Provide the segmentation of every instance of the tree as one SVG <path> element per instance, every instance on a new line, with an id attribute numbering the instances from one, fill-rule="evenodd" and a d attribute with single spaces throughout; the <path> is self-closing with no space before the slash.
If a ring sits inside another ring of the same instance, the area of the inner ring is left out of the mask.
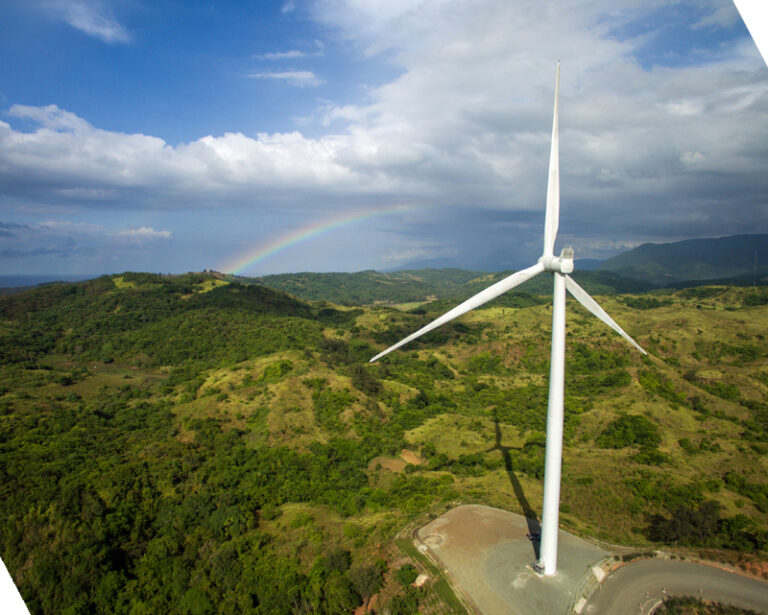
<path id="1" fill-rule="evenodd" d="M 369 600 L 381 586 L 382 582 L 381 576 L 375 566 L 369 565 L 352 568 L 349 572 L 349 578 L 355 590 L 363 601 L 364 606 L 367 606 Z"/>
<path id="2" fill-rule="evenodd" d="M 352 584 L 346 576 L 338 574 L 332 574 L 327 583 L 325 589 L 325 603 L 326 607 L 325 612 L 331 615 L 347 615 L 359 606 L 361 603 L 360 597 L 356 594 Z"/>

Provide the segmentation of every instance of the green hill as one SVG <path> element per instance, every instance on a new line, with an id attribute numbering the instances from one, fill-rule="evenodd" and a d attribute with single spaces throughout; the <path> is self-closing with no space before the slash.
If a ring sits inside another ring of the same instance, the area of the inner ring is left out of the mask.
<path id="1" fill-rule="evenodd" d="M 755 266 L 756 255 L 761 278 L 768 274 L 765 264 L 768 253 L 768 235 L 762 235 L 741 235 L 718 238 L 697 239 L 661 244 L 647 243 L 605 261 L 598 266 L 598 271 L 611 271 L 627 277 L 639 279 L 661 286 L 687 281 L 724 279 L 740 276 L 752 276 Z"/>
<path id="2" fill-rule="evenodd" d="M 592 271 L 584 271 L 576 270 L 572 275 L 573 279 L 591 294 L 617 294 L 630 292 L 635 293 L 644 292 L 656 288 L 652 284 L 623 276 L 612 272 Z M 518 287 L 517 290 L 531 294 L 552 295 L 552 276 L 542 274 Z M 487 281 L 498 281 L 511 274 L 513 271 L 505 271 L 473 279 L 462 288 L 462 293 L 468 293 L 468 296 L 480 291 L 487 285 Z"/>
<path id="3" fill-rule="evenodd" d="M 660 244 L 647 243 L 602 262 L 593 270 L 577 269 L 572 276 L 589 292 L 595 294 L 637 293 L 669 286 L 680 288 L 699 285 L 705 283 L 741 285 L 765 284 L 768 279 L 768 269 L 764 264 L 768 249 L 768 235 L 741 235 L 719 238 L 690 240 Z M 482 289 L 484 284 L 500 280 L 513 271 L 489 273 L 456 269 L 415 269 L 394 272 L 362 271 L 354 273 L 307 273 L 285 274 L 239 279 L 244 283 L 258 283 L 306 300 L 323 300 L 342 305 L 365 305 L 415 303 L 433 300 L 461 300 Z M 519 291 L 530 294 L 551 294 L 551 284 L 546 276 L 540 276 L 520 287 Z"/>
<path id="4" fill-rule="evenodd" d="M 370 356 L 429 321 L 434 303 L 412 313 L 386 306 L 344 308 L 303 301 L 257 284 L 240 284 L 206 273 L 170 277 L 129 273 L 85 282 L 40 288 L 0 298 L 0 551 L 32 613 L 349 613 L 373 596 L 393 613 L 462 613 L 444 578 L 416 553 L 397 547 L 410 529 L 460 502 L 478 502 L 518 512 L 540 510 L 551 310 L 548 299 L 521 292 L 460 318 L 371 366 Z M 768 288 L 703 287 L 653 294 L 604 295 L 599 302 L 651 355 L 645 359 L 570 300 L 566 368 L 566 409 L 561 522 L 569 531 L 643 548 L 693 549 L 736 565 L 765 562 L 768 545 L 768 355 Z M 430 585 L 416 592 L 397 581 L 405 561 L 431 576 Z M 674 520 L 707 518 L 704 530 Z"/>
<path id="5" fill-rule="evenodd" d="M 108 357 L 131 356 L 141 366 L 175 365 L 185 361 L 198 361 L 201 365 L 210 366 L 288 347 L 301 347 L 307 343 L 306 335 L 319 340 L 321 325 L 315 322 L 312 307 L 296 299 L 261 286 L 230 284 L 202 274 L 189 274 L 178 276 L 126 273 L 120 276 L 107 276 L 78 284 L 58 284 L 4 297 L 0 305 L 0 317 L 16 323 L 0 347 L 0 357 L 14 359 L 22 350 L 31 362 L 39 353 L 76 351 L 82 360 L 96 360 Z"/>
<path id="6" fill-rule="evenodd" d="M 392 304 L 425 301 L 431 296 L 443 296 L 454 292 L 468 281 L 476 277 L 482 273 L 455 269 L 420 269 L 385 273 L 372 270 L 362 271 L 354 273 L 301 273 L 272 275 L 254 278 L 243 278 L 243 282 L 256 282 L 273 289 L 282 291 L 305 300 L 323 300 L 342 305 L 370 305 L 378 303 Z"/>
<path id="7" fill-rule="evenodd" d="M 455 301 L 469 297 L 491 283 L 510 275 L 512 271 L 489 273 L 456 269 L 422 269 L 383 273 L 371 270 L 354 273 L 303 273 L 274 275 L 255 278 L 227 278 L 246 283 L 257 283 L 309 301 L 322 300 L 343 305 L 360 305 L 418 303 L 439 299 Z M 642 292 L 655 287 L 651 284 L 622 276 L 613 272 L 577 271 L 573 277 L 591 293 L 610 294 L 629 292 Z M 551 279 L 547 276 L 540 276 L 520 287 L 521 291 L 530 294 L 551 294 Z"/>

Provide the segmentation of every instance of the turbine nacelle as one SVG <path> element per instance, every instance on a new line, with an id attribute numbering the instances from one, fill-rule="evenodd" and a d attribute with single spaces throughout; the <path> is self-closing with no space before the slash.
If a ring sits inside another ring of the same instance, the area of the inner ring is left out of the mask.
<path id="1" fill-rule="evenodd" d="M 544 271 L 551 272 L 555 272 L 565 274 L 571 273 L 574 269 L 574 250 L 570 247 L 563 248 L 559 257 L 557 257 L 550 255 L 543 255 L 537 261 L 544 267 Z"/>

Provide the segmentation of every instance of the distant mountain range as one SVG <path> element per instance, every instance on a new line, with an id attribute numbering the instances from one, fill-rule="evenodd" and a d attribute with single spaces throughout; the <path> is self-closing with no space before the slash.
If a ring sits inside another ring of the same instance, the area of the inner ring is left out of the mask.
<path id="1" fill-rule="evenodd" d="M 681 288 L 711 283 L 743 286 L 750 285 L 768 285 L 768 234 L 689 240 L 662 244 L 646 243 L 605 261 L 589 259 L 578 260 L 573 276 L 589 293 L 596 294 L 638 293 L 665 287 Z M 440 267 L 440 262 L 430 262 L 432 267 L 383 272 L 371 270 L 349 273 L 314 273 L 308 272 L 251 277 L 219 276 L 245 283 L 256 283 L 307 300 L 323 300 L 344 305 L 368 305 L 432 301 L 436 299 L 456 301 L 469 296 L 511 273 L 513 269 L 492 272 Z M 536 295 L 551 293 L 551 285 L 546 277 L 540 277 L 519 287 L 519 292 Z M 0 276 L 0 287 L 30 285 L 52 279 L 38 280 L 5 276 L 11 284 L 4 285 Z M 12 292 L 18 289 L 4 289 L 0 294 Z M 508 301 L 519 302 L 520 296 Z"/>
<path id="2" fill-rule="evenodd" d="M 658 287 L 689 281 L 724 279 L 754 276 L 756 254 L 758 273 L 765 272 L 768 267 L 768 234 L 755 234 L 687 240 L 667 243 L 646 243 L 606 260 L 590 259 L 576 259 L 576 271 L 610 271 L 625 277 L 646 281 Z M 390 272 L 431 269 L 458 268 L 491 272 L 507 271 L 528 265 L 509 262 L 508 257 L 499 254 L 479 260 L 464 261 L 454 258 L 443 258 L 415 261 Z"/>
<path id="3" fill-rule="evenodd" d="M 748 280 L 752 277 L 757 284 L 768 275 L 768 234 L 754 235 L 740 235 L 717 238 L 687 240 L 673 243 L 647 243 L 604 261 L 597 267 L 597 271 L 610 271 L 622 276 L 645 281 L 658 286 L 666 286 L 688 281 L 742 279 Z"/>
<path id="4" fill-rule="evenodd" d="M 669 286 L 680 288 L 712 283 L 734 285 L 768 284 L 768 266 L 761 265 L 761 258 L 768 261 L 768 235 L 742 235 L 721 238 L 699 239 L 663 244 L 648 243 L 604 261 L 588 259 L 577 261 L 573 277 L 591 294 L 638 293 Z M 306 300 L 326 300 L 334 303 L 350 305 L 421 302 L 437 299 L 455 302 L 468 297 L 511 273 L 512 269 L 493 273 L 452 268 L 421 268 L 383 272 L 370 270 L 353 273 L 303 273 L 274 275 L 243 279 L 283 291 Z M 551 284 L 546 277 L 539 277 L 519 287 L 517 298 L 497 299 L 500 303 L 521 301 L 519 293 L 535 295 L 551 293 Z"/>

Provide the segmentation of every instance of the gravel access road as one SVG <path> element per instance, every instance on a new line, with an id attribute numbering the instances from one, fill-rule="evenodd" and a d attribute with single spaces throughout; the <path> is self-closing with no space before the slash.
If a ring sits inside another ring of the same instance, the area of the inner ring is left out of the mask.
<path id="1" fill-rule="evenodd" d="M 628 564 L 611 573 L 591 596 L 581 612 L 587 615 L 629 615 L 648 614 L 666 596 L 695 596 L 754 610 L 759 613 L 768 613 L 768 583 L 709 565 L 671 560 L 648 559 Z"/>

